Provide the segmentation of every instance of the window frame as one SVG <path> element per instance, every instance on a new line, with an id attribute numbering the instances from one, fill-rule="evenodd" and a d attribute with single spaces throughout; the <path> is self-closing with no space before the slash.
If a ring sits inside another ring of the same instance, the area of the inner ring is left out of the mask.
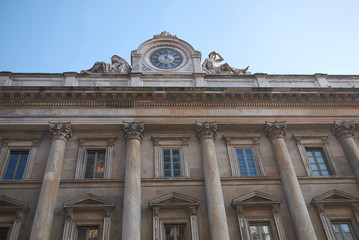
<path id="1" fill-rule="evenodd" d="M 164 134 L 153 134 L 152 137 L 154 149 L 154 156 L 155 178 L 174 178 L 189 177 L 190 175 L 189 167 L 188 152 L 188 145 L 189 135 L 181 134 L 170 134 L 172 135 Z M 181 176 L 177 177 L 164 177 L 163 156 L 163 149 L 179 149 L 181 173 Z"/>
<path id="2" fill-rule="evenodd" d="M 226 134 L 222 137 L 226 140 L 227 150 L 229 158 L 232 176 L 233 177 L 254 177 L 265 176 L 265 173 L 262 158 L 260 151 L 259 144 L 259 140 L 262 134 L 255 134 L 248 133 L 244 134 Z M 251 149 L 254 161 L 256 168 L 257 176 L 241 176 L 240 169 L 237 156 L 236 149 Z"/>
<path id="3" fill-rule="evenodd" d="M 96 170 L 97 165 L 96 165 L 98 161 L 98 153 L 100 152 L 104 152 L 104 170 L 105 168 L 106 158 L 106 150 L 98 149 L 86 149 L 84 164 L 85 164 L 84 169 L 84 174 L 83 178 L 86 179 L 103 179 L 105 174 L 105 170 L 103 172 L 102 176 L 101 178 L 97 178 L 96 175 L 97 171 Z M 88 154 L 90 151 L 93 152 L 95 152 L 94 167 L 93 165 L 92 175 L 93 173 L 92 177 L 86 177 L 88 166 Z"/>
<path id="4" fill-rule="evenodd" d="M 164 166 L 165 162 L 165 156 L 164 151 L 169 150 L 170 152 L 170 161 L 171 169 L 170 167 L 171 172 L 171 176 L 165 176 L 165 168 L 163 167 L 162 171 L 162 176 L 166 178 L 177 178 L 182 177 L 182 172 L 181 155 L 181 149 L 179 148 L 162 148 L 162 166 Z M 180 166 L 179 170 L 180 172 L 179 176 L 174 176 L 174 172 L 175 170 L 173 166 L 174 165 L 173 158 L 173 152 L 174 150 L 178 150 L 179 154 L 178 155 L 180 161 L 179 162 Z"/>
<path id="5" fill-rule="evenodd" d="M 304 166 L 307 174 L 307 176 L 316 177 L 323 177 L 338 176 L 338 170 L 334 160 L 334 158 L 329 146 L 328 138 L 329 134 L 293 134 L 293 137 L 296 141 L 297 146 Z M 326 164 L 328 169 L 329 176 L 315 176 L 313 173 L 312 167 L 308 158 L 306 148 L 314 148 L 321 149 L 323 154 L 323 158 L 326 160 Z"/>
<path id="6" fill-rule="evenodd" d="M 102 229 L 100 225 L 95 225 L 97 224 L 93 225 L 89 226 L 90 225 L 85 225 L 77 224 L 75 228 L 76 229 L 75 232 L 75 240 L 78 240 L 78 229 L 81 228 L 89 228 L 94 227 L 98 228 L 98 239 L 101 239 L 101 233 L 102 233 L 101 231 Z"/>
<path id="7" fill-rule="evenodd" d="M 254 225 L 258 227 L 259 226 L 263 226 L 265 225 L 269 227 L 269 234 L 271 239 L 269 240 L 274 240 L 273 225 L 273 221 L 269 220 L 270 221 L 251 221 L 250 219 L 248 220 L 249 234 L 252 239 L 252 233 L 251 235 L 250 227 Z"/>
<path id="8" fill-rule="evenodd" d="M 36 157 L 36 153 L 37 153 L 42 136 L 38 135 L 34 135 L 30 136 L 2 136 L 2 140 L 3 140 L 0 152 L 0 179 L 3 181 L 13 181 L 26 180 L 30 179 L 33 167 Z M 28 151 L 28 156 L 25 168 L 22 179 L 11 179 L 6 180 L 4 179 L 8 164 L 11 152 L 19 152 L 22 151 Z"/>
<path id="9" fill-rule="evenodd" d="M 347 223 L 349 227 L 350 231 L 351 229 L 352 237 L 353 235 L 354 239 L 357 239 L 357 235 L 353 226 L 351 225 L 353 225 L 351 220 L 341 220 L 331 219 L 332 229 L 335 236 L 336 236 L 335 231 L 333 228 L 334 223 L 340 223 L 338 224 Z M 343 233 L 341 230 L 341 236 L 343 236 L 342 233 Z M 345 235 L 344 238 L 346 238 Z"/>
<path id="10" fill-rule="evenodd" d="M 87 179 L 92 180 L 103 179 L 107 179 L 111 178 L 112 173 L 113 151 L 114 142 L 116 138 L 116 135 L 106 134 L 101 135 L 97 134 L 98 135 L 92 134 L 87 134 L 85 135 L 78 135 L 79 143 L 79 149 L 77 158 L 77 162 L 75 175 L 75 179 Z M 105 156 L 104 171 L 103 178 L 85 178 L 87 163 L 87 151 L 105 151 Z"/>

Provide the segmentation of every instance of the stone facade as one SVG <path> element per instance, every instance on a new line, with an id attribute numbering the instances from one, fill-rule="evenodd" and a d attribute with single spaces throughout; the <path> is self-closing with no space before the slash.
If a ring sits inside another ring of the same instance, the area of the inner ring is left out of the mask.
<path id="1" fill-rule="evenodd" d="M 348 224 L 353 234 L 359 237 L 359 132 L 354 128 L 359 122 L 359 75 L 271 75 L 262 73 L 250 74 L 209 74 L 202 71 L 201 53 L 176 36 L 164 32 L 143 43 L 131 53 L 132 72 L 126 73 L 84 73 L 66 72 L 61 74 L 0 72 L 0 133 L 1 139 L 0 162 L 0 231 L 7 232 L 7 239 L 18 240 L 36 239 L 47 240 L 76 239 L 78 232 L 89 227 L 95 227 L 100 239 L 147 240 L 164 238 L 165 229 L 169 227 L 182 229 L 187 240 L 251 239 L 251 230 L 264 224 L 271 229 L 271 238 L 280 240 L 337 239 L 331 224 Z M 173 49 L 183 58 L 173 69 L 161 69 L 151 65 L 151 56 L 159 49 Z M 22 175 L 10 174 L 10 160 L 15 162 L 14 172 L 24 171 Z M 16 156 L 27 155 L 26 163 L 21 171 L 21 157 L 16 162 Z M 95 164 L 89 169 L 90 155 L 94 157 Z M 320 166 L 320 156 L 325 162 Z"/>

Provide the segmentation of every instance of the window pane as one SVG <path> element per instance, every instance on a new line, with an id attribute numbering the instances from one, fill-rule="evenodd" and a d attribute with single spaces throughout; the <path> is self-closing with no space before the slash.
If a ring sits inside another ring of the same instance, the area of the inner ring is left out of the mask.
<path id="1" fill-rule="evenodd" d="M 77 240 L 98 240 L 99 238 L 99 228 L 97 227 L 78 227 L 77 232 Z"/>
<path id="2" fill-rule="evenodd" d="M 272 240 L 271 230 L 270 227 L 269 223 L 250 223 L 250 233 L 253 239 L 264 240 Z"/>
<path id="3" fill-rule="evenodd" d="M 180 149 L 164 149 L 162 150 L 163 154 L 163 171 L 164 177 L 180 177 L 181 175 L 181 164 L 180 153 Z"/>
<path id="4" fill-rule="evenodd" d="M 328 169 L 328 164 L 322 151 L 322 149 L 319 149 L 307 148 L 306 151 L 308 158 L 309 162 L 310 162 L 314 177 L 315 176 L 327 176 L 331 175 Z"/>
<path id="5" fill-rule="evenodd" d="M 88 151 L 87 152 L 87 161 L 86 165 L 85 178 L 103 178 L 104 174 L 104 169 L 105 161 L 106 151 L 102 150 L 90 150 Z"/>
<path id="6" fill-rule="evenodd" d="M 0 240 L 6 240 L 7 238 L 8 230 L 10 229 L 6 228 L 0 228 Z"/>
<path id="7" fill-rule="evenodd" d="M 7 167 L 5 172 L 4 179 L 9 180 L 17 179 L 18 180 L 23 178 L 23 176 L 25 169 L 28 156 L 28 152 L 10 152 L 9 161 L 8 159 Z"/>
<path id="8" fill-rule="evenodd" d="M 354 233 L 351 226 L 350 227 L 350 222 L 333 222 L 332 225 L 333 229 L 337 239 L 353 240 L 355 239 L 354 234 Z"/>
<path id="9" fill-rule="evenodd" d="M 238 148 L 236 149 L 238 164 L 241 177 L 242 176 L 257 176 L 256 164 L 255 163 L 253 154 L 252 149 L 244 149 Z"/>

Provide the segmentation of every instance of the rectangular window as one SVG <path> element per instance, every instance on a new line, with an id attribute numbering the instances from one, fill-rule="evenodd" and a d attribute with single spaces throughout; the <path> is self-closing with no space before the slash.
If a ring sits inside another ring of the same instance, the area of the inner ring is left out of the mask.
<path id="1" fill-rule="evenodd" d="M 20 151 L 18 152 L 10 152 L 9 158 L 4 177 L 4 179 L 8 180 L 21 179 L 23 178 L 24 173 L 29 153 L 28 151 Z"/>
<path id="2" fill-rule="evenodd" d="M 180 149 L 163 149 L 163 176 L 166 177 L 180 177 L 181 175 L 181 164 L 180 153 Z"/>
<path id="3" fill-rule="evenodd" d="M 99 227 L 95 226 L 96 227 L 78 227 L 77 229 L 77 233 L 76 240 L 99 240 Z"/>
<path id="4" fill-rule="evenodd" d="M 271 240 L 273 239 L 269 223 L 250 223 L 250 233 L 253 240 Z"/>
<path id="5" fill-rule="evenodd" d="M 312 169 L 314 177 L 315 176 L 328 176 L 333 174 L 329 171 L 328 164 L 328 163 L 323 152 L 321 148 L 306 148 L 306 153 Z"/>
<path id="6" fill-rule="evenodd" d="M 350 223 L 348 222 L 339 222 L 335 221 L 337 222 L 332 222 L 332 227 L 334 231 L 335 235 L 337 239 L 346 240 L 355 240 L 356 238 L 353 231 Z"/>
<path id="7" fill-rule="evenodd" d="M 185 225 L 164 225 L 164 240 L 186 240 Z"/>
<path id="8" fill-rule="evenodd" d="M 85 178 L 89 179 L 94 178 L 103 178 L 104 176 L 104 171 L 105 159 L 106 151 L 104 150 L 100 151 L 96 150 L 87 151 L 87 160 L 86 165 Z"/>
<path id="9" fill-rule="evenodd" d="M 252 149 L 240 148 L 236 148 L 236 152 L 239 170 L 240 170 L 240 175 L 243 176 L 257 176 L 257 171 L 255 162 L 253 154 Z"/>
<path id="10" fill-rule="evenodd" d="M 0 240 L 6 240 L 7 238 L 9 228 L 0 228 Z"/>

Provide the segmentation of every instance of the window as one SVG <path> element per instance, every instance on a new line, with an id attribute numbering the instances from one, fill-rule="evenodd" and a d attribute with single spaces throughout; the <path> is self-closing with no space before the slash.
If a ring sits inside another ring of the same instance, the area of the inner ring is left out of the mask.
<path id="1" fill-rule="evenodd" d="M 7 180 L 15 180 L 30 179 L 31 174 L 35 159 L 41 136 L 1 136 L 3 142 L 0 153 L 0 178 Z"/>
<path id="2" fill-rule="evenodd" d="M 285 240 L 286 238 L 280 214 L 280 203 L 281 199 L 271 195 L 259 191 L 255 191 L 240 196 L 232 200 L 232 207 L 236 210 L 238 221 L 239 228 L 242 239 L 261 240 L 271 240 L 276 239 L 281 240 Z"/>
<path id="3" fill-rule="evenodd" d="M 331 175 L 331 174 L 328 167 L 327 161 L 324 154 L 323 153 L 322 149 L 318 148 L 306 148 L 306 153 L 313 172 L 313 175 L 316 176 L 327 176 Z"/>
<path id="4" fill-rule="evenodd" d="M 333 221 L 332 223 L 332 227 L 334 231 L 336 238 L 342 240 L 354 240 L 356 239 L 350 223 L 348 222 L 343 222 Z"/>
<path id="5" fill-rule="evenodd" d="M 88 134 L 84 135 L 79 135 L 77 136 L 80 142 L 79 147 L 75 177 L 75 179 L 107 179 L 111 178 L 112 168 L 113 155 L 113 151 L 114 141 L 116 137 L 115 135 L 103 134 Z"/>
<path id="6" fill-rule="evenodd" d="M 222 137 L 225 139 L 227 145 L 227 149 L 232 173 L 232 177 L 249 176 L 265 176 L 265 174 L 261 156 L 259 146 L 259 142 L 260 134 L 229 134 Z"/>
<path id="7" fill-rule="evenodd" d="M 0 228 L 0 240 L 6 240 L 7 238 L 8 233 L 9 229 L 10 228 Z"/>
<path id="8" fill-rule="evenodd" d="M 4 177 L 5 180 L 7 180 L 22 179 L 24 173 L 29 152 L 25 151 L 21 152 L 10 152 L 8 161 Z"/>
<path id="9" fill-rule="evenodd" d="M 115 202 L 90 193 L 85 195 L 74 198 L 63 202 L 63 206 L 66 212 L 66 218 L 64 226 L 63 235 L 62 240 L 100 240 L 109 240 L 110 238 L 111 215 L 113 210 L 116 207 Z"/>
<path id="10" fill-rule="evenodd" d="M 93 227 L 78 227 L 77 230 L 77 236 L 76 240 L 98 240 L 99 238 L 99 227 L 97 226 Z"/>
<path id="11" fill-rule="evenodd" d="M 306 172 L 308 176 L 327 176 L 334 175 L 338 172 L 335 163 L 334 159 L 329 147 L 328 138 L 328 134 L 320 134 L 300 135 L 296 134 L 292 136 L 296 140 L 297 144 Z"/>
<path id="12" fill-rule="evenodd" d="M 246 149 L 238 148 L 237 147 L 236 152 L 238 163 L 240 174 L 242 176 L 257 176 L 257 172 L 252 151 L 252 149 Z"/>
<path id="13" fill-rule="evenodd" d="M 181 170 L 180 153 L 180 149 L 163 149 L 163 176 L 166 177 L 180 177 L 181 175 Z"/>
<path id="14" fill-rule="evenodd" d="M 105 154 L 107 152 L 103 151 L 87 151 L 87 158 L 86 167 L 85 178 L 103 178 L 104 174 Z"/>
<path id="15" fill-rule="evenodd" d="M 188 141 L 189 137 L 188 135 L 178 134 L 166 135 L 168 134 L 157 134 L 151 136 L 154 144 L 155 178 L 164 177 L 189 177 L 188 151 Z"/>
<path id="16" fill-rule="evenodd" d="M 270 225 L 269 223 L 250 223 L 250 234 L 253 240 L 271 240 L 273 239 L 272 236 Z"/>
<path id="17" fill-rule="evenodd" d="M 164 225 L 164 240 L 186 240 L 185 227 L 185 225 Z"/>

